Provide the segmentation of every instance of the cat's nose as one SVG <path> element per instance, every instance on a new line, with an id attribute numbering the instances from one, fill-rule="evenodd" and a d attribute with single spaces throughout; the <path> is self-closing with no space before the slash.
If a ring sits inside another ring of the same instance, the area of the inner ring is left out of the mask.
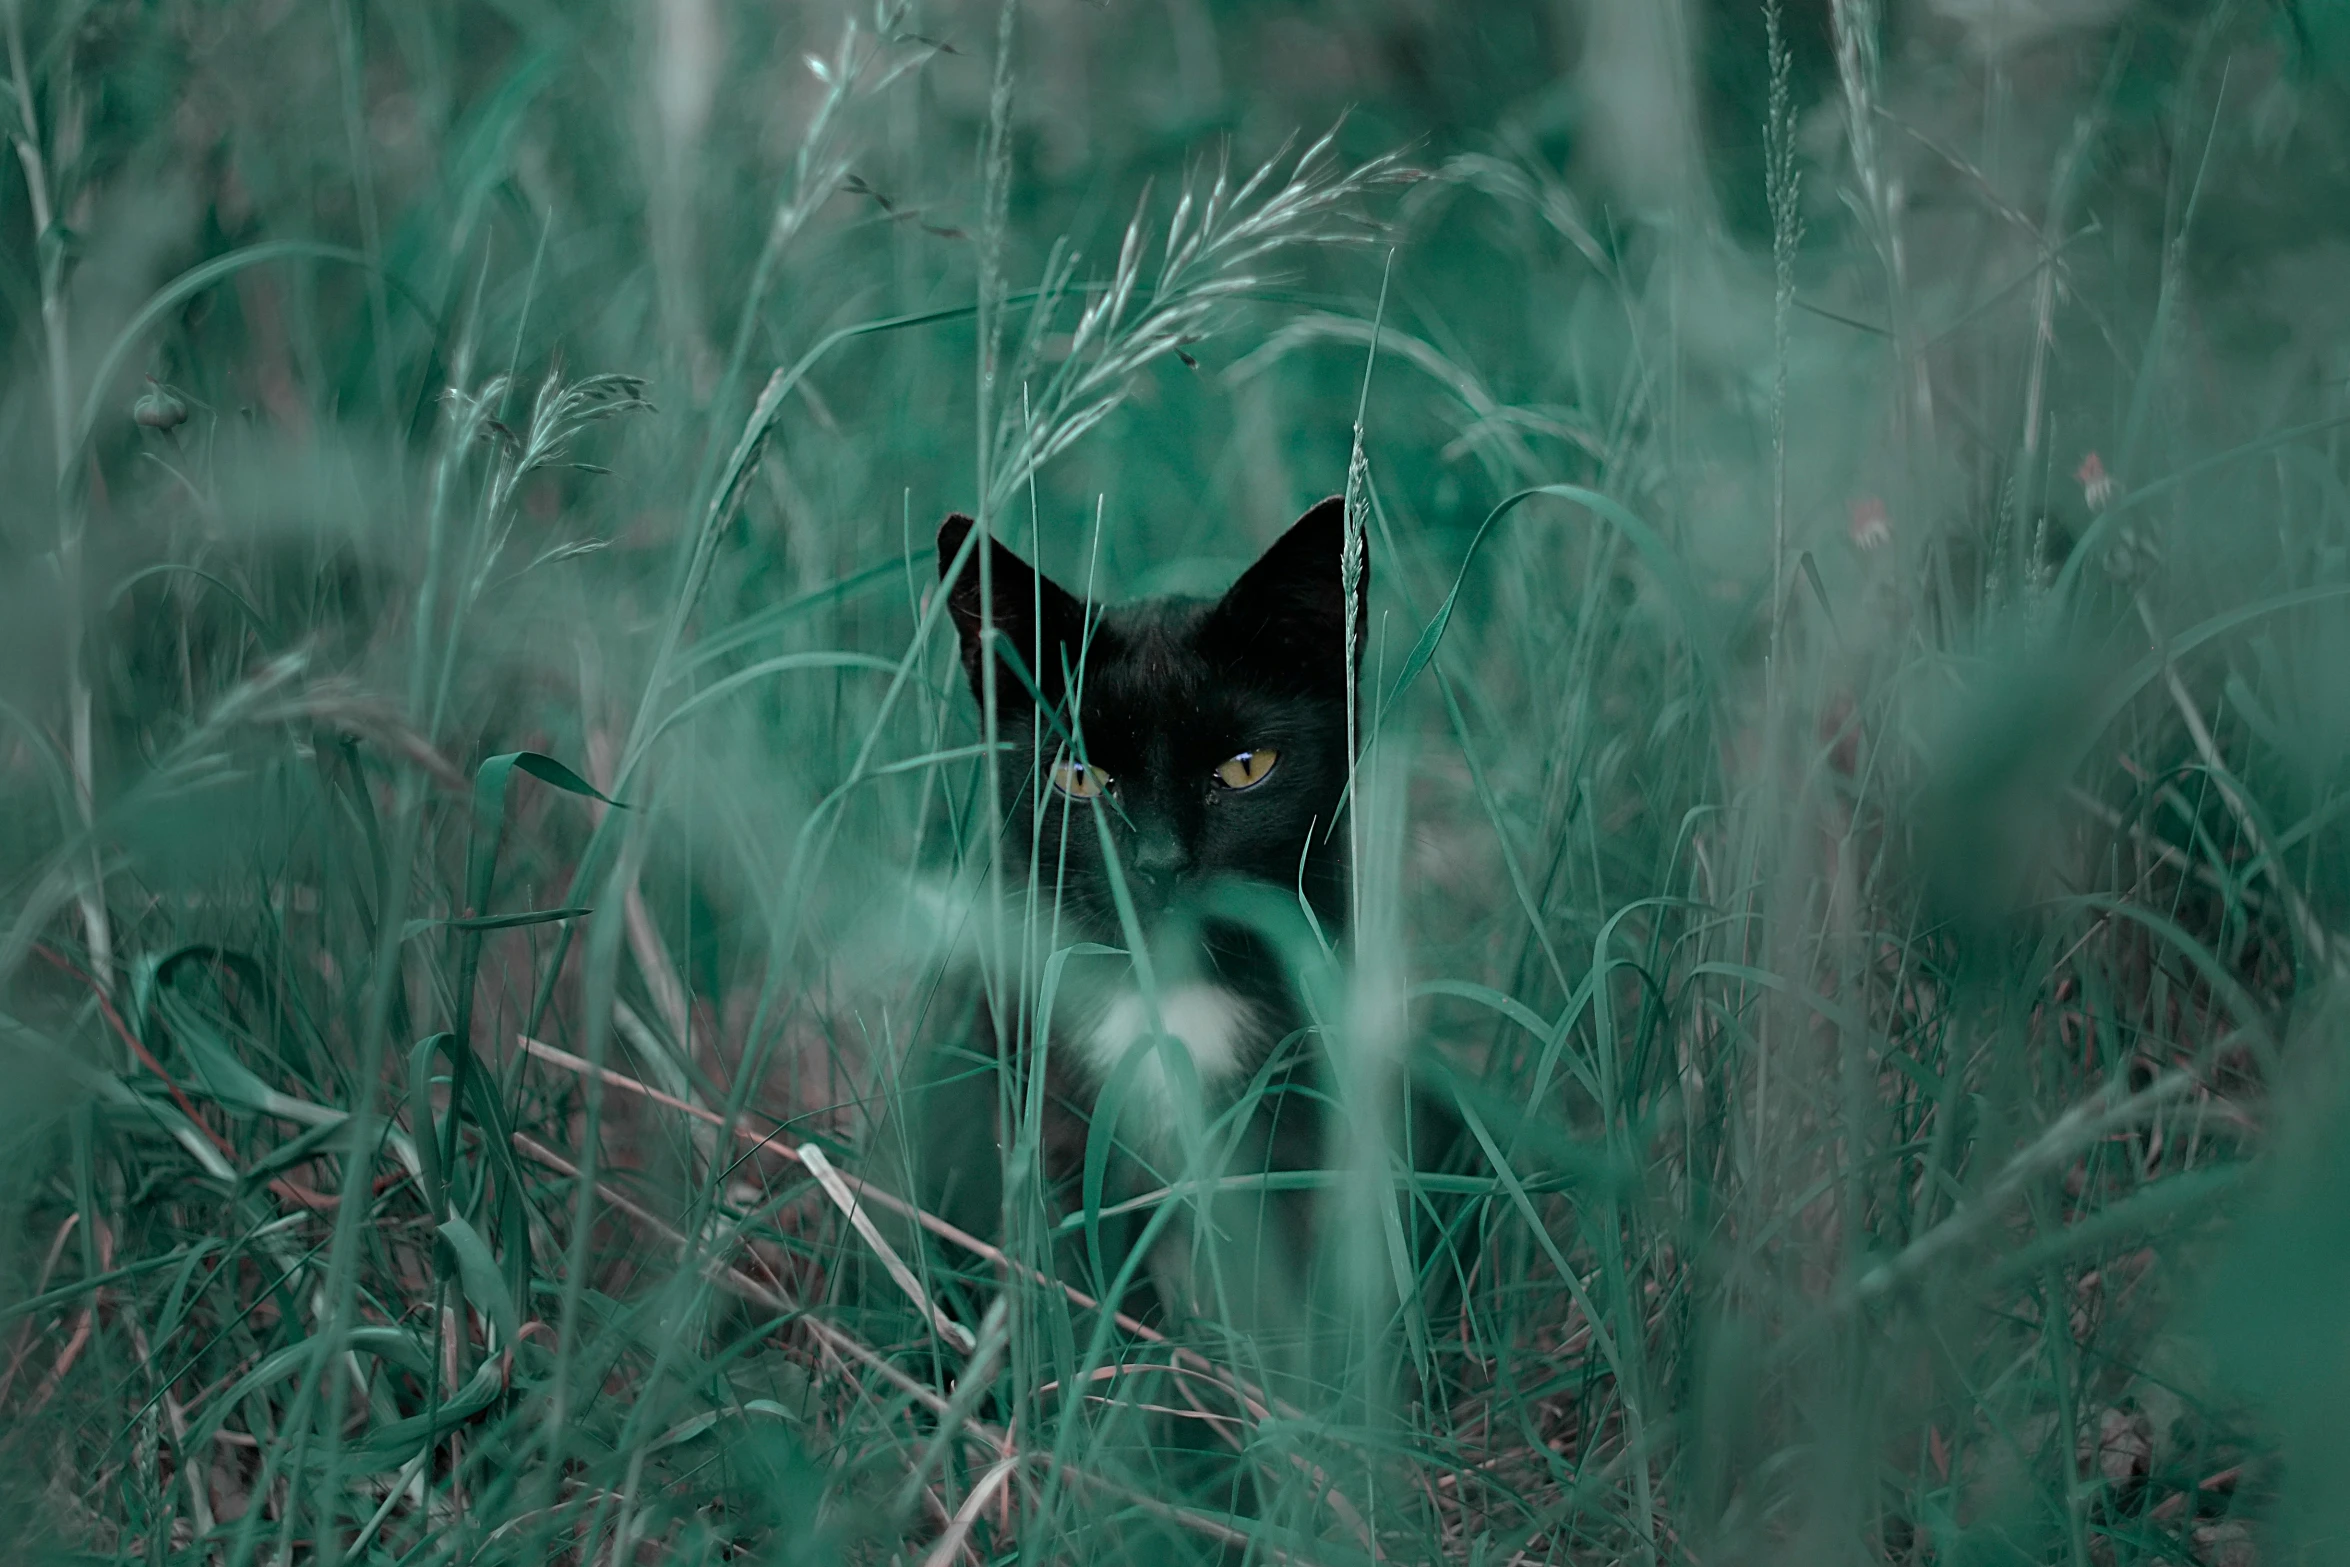
<path id="1" fill-rule="evenodd" d="M 1162 889 L 1179 879 L 1188 867 L 1189 854 L 1181 839 L 1170 827 L 1156 826 L 1145 829 L 1134 842 L 1131 853 L 1131 866 L 1146 881 Z"/>

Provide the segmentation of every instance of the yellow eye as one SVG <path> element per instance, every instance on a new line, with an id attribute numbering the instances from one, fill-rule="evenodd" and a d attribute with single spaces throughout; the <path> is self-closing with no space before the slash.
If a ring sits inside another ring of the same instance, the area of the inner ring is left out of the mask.
<path id="1" fill-rule="evenodd" d="M 1278 760 L 1278 752 L 1268 747 L 1241 753 L 1220 764 L 1215 771 L 1216 779 L 1227 788 L 1236 790 L 1249 788 L 1263 780 L 1274 768 Z"/>
<path id="2" fill-rule="evenodd" d="M 1099 796 L 1112 782 L 1111 776 L 1096 767 L 1065 757 L 1055 763 L 1051 771 L 1052 783 L 1063 793 L 1076 799 L 1089 799 Z"/>

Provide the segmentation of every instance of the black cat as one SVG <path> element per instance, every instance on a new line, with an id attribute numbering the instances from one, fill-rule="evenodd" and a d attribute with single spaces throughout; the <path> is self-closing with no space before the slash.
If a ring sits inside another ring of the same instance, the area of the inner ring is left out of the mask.
<path id="1" fill-rule="evenodd" d="M 1196 1174 L 1242 1176 L 1320 1169 L 1327 1116 L 1311 983 L 1346 926 L 1350 684 L 1343 502 L 1335 496 L 1310 509 L 1217 600 L 1162 598 L 1105 609 L 1083 603 L 999 543 L 970 544 L 971 519 L 948 517 L 937 539 L 944 590 L 983 727 L 992 705 L 1002 829 L 996 849 L 1032 952 L 1079 950 L 1058 969 L 1048 1027 L 1034 1026 L 1035 985 L 980 1006 L 970 1042 L 908 1083 L 925 1102 L 902 1140 L 921 1199 L 968 1228 L 996 1229 L 1003 1147 L 993 1078 L 1000 1044 L 1046 1055 L 1039 1159 L 1058 1216 L 1113 1207 Z M 1157 1313 L 1211 1315 L 1242 1331 L 1266 1355 L 1302 1329 L 1316 1200 L 1306 1184 L 1226 1182 L 1238 1190 L 1147 1225 L 1155 1204 L 1136 1202 L 1112 1224 L 1093 1218 L 1063 1258 L 1098 1293 L 1119 1277 L 1146 1281 Z M 1357 648 L 1370 571 L 1359 557 L 1354 580 Z M 1122 1267 L 1148 1230 L 1148 1257 Z"/>
<path id="2" fill-rule="evenodd" d="M 951 516 L 939 531 L 941 568 L 975 701 L 989 702 L 983 641 L 992 634 L 999 652 L 994 693 L 1006 865 L 1032 878 L 1057 912 L 1062 939 L 1151 948 L 1156 968 L 1070 1033 L 1079 1072 L 1101 1083 L 1134 1047 L 1152 1000 L 1211 1102 L 1304 1021 L 1262 933 L 1213 911 L 1254 889 L 1277 889 L 1329 939 L 1344 926 L 1347 866 L 1338 820 L 1348 777 L 1348 666 L 1341 499 L 1313 507 L 1218 600 L 1156 599 L 1096 614 L 1000 544 L 988 543 L 991 604 L 983 615 L 977 551 L 954 572 L 973 524 Z M 1145 1061 L 1146 1098 L 1172 1086 Z M 1357 570 L 1357 626 L 1369 579 L 1366 561 Z"/>

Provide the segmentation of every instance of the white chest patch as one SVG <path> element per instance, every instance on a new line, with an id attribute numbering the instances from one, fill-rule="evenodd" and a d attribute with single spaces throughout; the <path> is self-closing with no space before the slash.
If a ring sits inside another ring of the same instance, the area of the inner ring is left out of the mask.
<path id="1" fill-rule="evenodd" d="M 1256 1020 L 1250 1003 L 1221 986 L 1194 983 L 1171 987 L 1158 995 L 1158 1022 L 1187 1055 L 1198 1087 L 1204 1091 L 1235 1075 L 1241 1069 L 1243 1041 Z M 1080 1049 L 1094 1077 L 1105 1084 L 1132 1052 L 1152 1037 L 1151 1012 L 1140 993 L 1124 990 L 1114 998 L 1091 1030 L 1079 1036 Z M 1179 1105 L 1163 1050 L 1146 1046 L 1127 1091 L 1127 1102 L 1143 1119 L 1163 1125 L 1179 1115 L 1198 1116 L 1204 1104 Z"/>

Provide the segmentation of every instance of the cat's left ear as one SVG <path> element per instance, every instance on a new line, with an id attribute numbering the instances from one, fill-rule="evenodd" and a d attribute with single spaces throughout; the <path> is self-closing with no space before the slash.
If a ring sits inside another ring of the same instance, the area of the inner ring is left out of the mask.
<path id="1" fill-rule="evenodd" d="M 1346 532 L 1344 498 L 1334 495 L 1309 508 L 1240 578 L 1211 612 L 1211 648 L 1246 660 L 1254 669 L 1295 679 L 1312 688 L 1343 692 L 1351 674 L 1359 672 L 1367 625 L 1370 566 L 1366 539 L 1356 583 L 1354 671 L 1344 667 L 1347 608 L 1343 556 Z"/>
<path id="2" fill-rule="evenodd" d="M 975 698 L 984 702 L 982 635 L 990 627 L 1029 671 L 1048 706 L 1057 706 L 1064 696 L 1064 671 L 1080 658 L 1087 623 L 1084 604 L 994 539 L 984 539 L 989 593 L 983 613 L 981 557 L 977 548 L 965 555 L 965 544 L 975 525 L 970 517 L 957 513 L 945 518 L 938 536 L 939 569 L 948 595 L 948 609 L 959 635 L 963 664 Z M 997 701 L 1006 708 L 1030 706 L 1027 688 L 1009 664 L 999 655 Z"/>

